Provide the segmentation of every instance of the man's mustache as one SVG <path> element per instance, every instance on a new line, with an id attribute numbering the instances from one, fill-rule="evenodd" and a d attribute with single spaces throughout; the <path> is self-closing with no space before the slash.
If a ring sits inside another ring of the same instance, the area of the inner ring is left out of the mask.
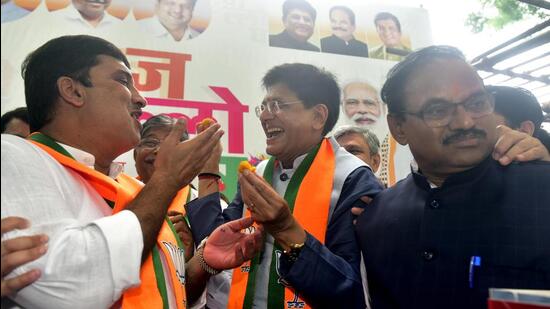
<path id="1" fill-rule="evenodd" d="M 347 29 L 340 27 L 333 27 L 332 30 L 339 31 L 346 31 Z"/>
<path id="2" fill-rule="evenodd" d="M 351 118 L 351 119 L 353 122 L 357 122 L 358 120 L 362 120 L 366 118 L 373 121 L 373 122 L 377 122 L 378 121 L 380 117 L 377 117 L 371 114 L 367 113 L 355 113 Z"/>
<path id="3" fill-rule="evenodd" d="M 472 128 L 474 129 L 462 130 L 457 130 L 455 131 L 450 135 L 444 138 L 443 143 L 445 145 L 446 145 L 463 140 L 470 138 L 484 138 L 488 135 L 485 131 L 478 129 Z"/>
<path id="4" fill-rule="evenodd" d="M 86 0 L 86 2 L 91 3 L 106 4 L 107 0 Z"/>

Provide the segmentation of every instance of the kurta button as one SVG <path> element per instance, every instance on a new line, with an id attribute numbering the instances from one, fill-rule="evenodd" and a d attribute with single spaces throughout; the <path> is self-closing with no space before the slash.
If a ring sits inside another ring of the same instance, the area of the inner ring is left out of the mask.
<path id="1" fill-rule="evenodd" d="M 434 252 L 427 250 L 423 252 L 422 255 L 425 260 L 428 261 L 432 260 L 434 257 Z"/>
<path id="2" fill-rule="evenodd" d="M 434 209 L 440 208 L 439 207 L 440 205 L 438 201 L 436 200 L 432 200 L 430 204 L 430 207 Z"/>

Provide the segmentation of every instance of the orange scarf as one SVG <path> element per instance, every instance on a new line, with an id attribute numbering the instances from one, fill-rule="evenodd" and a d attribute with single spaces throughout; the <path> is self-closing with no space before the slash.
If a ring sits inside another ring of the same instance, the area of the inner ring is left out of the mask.
<path id="1" fill-rule="evenodd" d="M 168 300 L 165 276 L 160 259 L 159 250 L 163 252 L 165 260 L 168 264 L 170 280 L 170 288 L 174 295 L 178 309 L 186 308 L 185 282 L 184 271 L 185 264 L 183 250 L 180 241 L 169 220 L 166 219 L 162 226 L 157 239 L 157 244 L 141 267 L 140 272 L 141 284 L 137 287 L 126 290 L 122 297 L 122 308 L 168 308 Z M 40 133 L 33 133 L 28 140 L 45 151 L 61 164 L 73 170 L 83 177 L 104 199 L 114 203 L 113 214 L 123 210 L 137 195 L 144 185 L 136 179 L 121 173 L 115 180 L 99 172 L 80 163 L 72 158 L 69 153 L 52 139 Z M 171 203 L 169 209 L 181 211 L 189 193 L 189 186 L 185 186 Z"/>
<path id="2" fill-rule="evenodd" d="M 328 220 L 330 204 L 330 199 L 332 191 L 335 165 L 335 155 L 329 139 L 324 139 L 318 148 L 309 153 L 294 174 L 285 193 L 285 199 L 289 204 L 293 215 L 303 228 L 322 243 L 324 243 Z M 255 287 L 253 282 L 247 288 L 250 273 L 255 274 L 253 262 L 248 261 L 233 271 L 232 285 L 229 298 L 228 308 L 251 308 L 254 296 L 252 291 Z M 281 304 L 286 308 L 310 308 L 292 288 L 284 287 L 284 299 L 274 299 Z M 263 176 L 272 177 L 272 170 L 268 171 L 270 162 Z M 247 209 L 244 216 L 251 216 Z M 290 192 L 297 189 L 296 196 Z M 268 293 L 268 298 L 278 298 L 278 295 L 271 297 Z M 269 279 L 271 285 L 273 278 L 271 274 Z M 272 179 L 266 179 L 270 184 Z M 273 290 L 270 285 L 268 290 Z"/>

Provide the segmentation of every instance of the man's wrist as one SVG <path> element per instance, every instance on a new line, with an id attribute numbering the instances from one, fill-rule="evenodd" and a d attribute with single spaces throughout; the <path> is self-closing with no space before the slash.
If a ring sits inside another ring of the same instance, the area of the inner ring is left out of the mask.
<path id="1" fill-rule="evenodd" d="M 200 266 L 202 270 L 211 275 L 216 275 L 220 273 L 222 271 L 216 269 L 212 267 L 205 261 L 204 256 L 204 249 L 206 245 L 207 238 L 205 238 L 199 245 L 195 255 L 196 255 Z"/>

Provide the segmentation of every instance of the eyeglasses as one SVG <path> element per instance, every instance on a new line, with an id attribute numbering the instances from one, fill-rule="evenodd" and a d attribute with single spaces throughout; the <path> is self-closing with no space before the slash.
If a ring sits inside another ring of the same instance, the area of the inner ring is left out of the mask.
<path id="1" fill-rule="evenodd" d="M 160 146 L 164 139 L 160 140 L 156 138 L 150 137 L 145 138 L 141 139 L 137 147 L 139 147 L 143 149 L 154 149 Z M 189 139 L 188 131 L 184 131 L 180 139 L 180 142 L 183 142 Z"/>
<path id="2" fill-rule="evenodd" d="M 159 147 L 162 142 L 162 141 L 159 140 L 154 138 L 144 138 L 146 139 L 142 139 L 137 146 L 143 149 L 154 149 L 158 147 Z"/>
<path id="3" fill-rule="evenodd" d="M 491 114 L 494 109 L 494 98 L 488 93 L 484 92 L 464 102 L 458 103 L 454 103 L 442 101 L 438 101 L 427 105 L 418 112 L 411 112 L 403 111 L 404 114 L 412 115 L 422 119 L 428 127 L 436 128 L 448 125 L 451 121 L 457 109 L 460 104 L 470 116 L 475 119 Z"/>
<path id="4" fill-rule="evenodd" d="M 261 103 L 261 105 L 255 107 L 255 112 L 257 117 L 260 118 L 261 114 L 266 110 L 270 113 L 272 114 L 276 114 L 280 112 L 285 108 L 283 107 L 294 104 L 302 103 L 302 101 L 300 100 L 284 102 L 281 102 L 277 100 L 271 100 L 269 101 L 265 101 Z"/>

